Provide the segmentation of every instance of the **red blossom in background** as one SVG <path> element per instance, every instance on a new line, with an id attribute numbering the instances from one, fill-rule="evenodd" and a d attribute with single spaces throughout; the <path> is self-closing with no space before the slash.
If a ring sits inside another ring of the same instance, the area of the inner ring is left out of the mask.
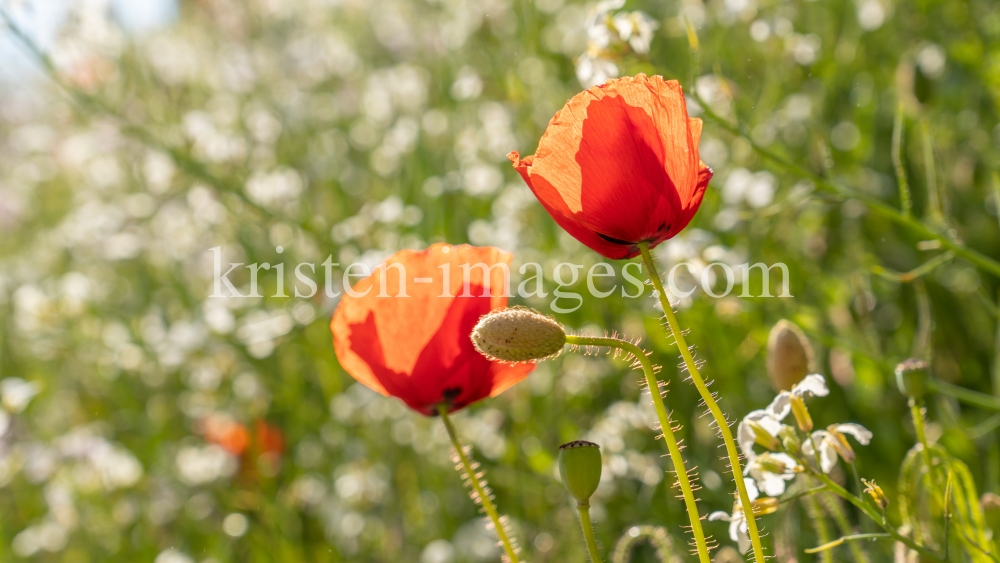
<path id="1" fill-rule="evenodd" d="M 576 95 L 551 119 L 534 155 L 521 158 L 516 150 L 507 156 L 544 207 L 561 227 L 584 244 L 607 258 L 616 259 L 632 258 L 638 254 L 637 243 L 646 242 L 652 247 L 676 235 L 689 223 L 698 209 L 713 171 L 699 160 L 698 149 L 702 127 L 702 120 L 688 117 L 685 100 L 679 82 L 641 75 L 614 79 Z"/>
<path id="2" fill-rule="evenodd" d="M 362 297 L 344 296 L 335 313 L 331 324 L 336 355 L 342 367 L 359 382 L 384 395 L 398 397 L 412 408 L 426 415 L 433 415 L 437 404 L 447 403 L 454 411 L 489 396 L 495 396 L 524 378 L 533 368 L 532 364 L 509 365 L 489 360 L 475 349 L 470 337 L 473 328 L 484 314 L 507 305 L 505 274 L 498 265 L 508 265 L 512 255 L 495 248 L 437 244 L 424 251 L 402 251 L 389 258 L 384 269 L 386 296 L 380 297 L 383 269 L 378 269 L 353 287 L 356 293 L 367 293 Z M 399 294 L 401 268 L 405 273 L 405 297 Z M 465 289 L 463 265 L 469 265 L 469 287 Z M 493 267 L 487 275 L 477 264 Z"/>

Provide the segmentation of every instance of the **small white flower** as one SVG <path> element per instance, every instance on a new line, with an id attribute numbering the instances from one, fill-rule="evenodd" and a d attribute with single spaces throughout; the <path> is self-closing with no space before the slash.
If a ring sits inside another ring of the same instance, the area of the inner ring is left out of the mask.
<path id="1" fill-rule="evenodd" d="M 853 436 L 862 445 L 868 445 L 874 434 L 859 424 L 852 423 L 829 425 L 826 430 L 820 430 L 813 432 L 811 441 L 806 441 L 803 445 L 802 451 L 807 456 L 815 456 L 817 448 L 819 452 L 819 461 L 821 470 L 825 473 L 829 473 L 836 464 L 838 454 L 849 464 L 856 457 L 855 453 L 846 438 L 846 434 Z"/>
<path id="2" fill-rule="evenodd" d="M 587 35 L 589 45 L 601 49 L 608 47 L 612 37 L 611 18 L 607 15 L 613 10 L 621 9 L 625 5 L 625 0 L 602 0 L 595 5 L 590 12 L 585 22 L 585 28 Z"/>
<path id="3" fill-rule="evenodd" d="M 793 457 L 783 453 L 768 453 L 755 456 L 749 460 L 744 471 L 744 475 L 750 475 L 764 493 L 769 496 L 775 497 L 779 496 L 785 492 L 786 482 L 795 478 L 796 473 L 803 469 Z"/>
<path id="4" fill-rule="evenodd" d="M 737 438 L 744 455 L 751 460 L 756 454 L 752 451 L 756 438 L 751 423 L 755 424 L 773 436 L 777 437 L 781 427 L 781 422 L 791 411 L 791 402 L 793 397 L 803 399 L 814 396 L 825 396 L 829 394 L 829 390 L 822 375 L 814 374 L 807 376 L 790 390 L 780 392 L 766 409 L 752 411 L 739 423 L 737 434 Z"/>
<path id="5" fill-rule="evenodd" d="M 751 548 L 751 542 L 748 531 L 748 525 L 746 517 L 738 497 L 734 504 L 732 514 L 721 511 L 713 512 L 707 516 L 709 521 L 723 520 L 730 522 L 729 533 L 731 540 L 737 542 L 740 552 L 745 554 Z M 747 488 L 748 496 L 751 502 L 756 501 L 759 496 L 759 492 L 753 479 L 746 479 L 745 482 Z"/>
<path id="6" fill-rule="evenodd" d="M 659 23 L 644 12 L 635 11 L 633 12 L 623 12 L 615 15 L 612 19 L 612 24 L 618 32 L 620 40 L 627 43 L 636 54 L 649 54 L 650 46 L 655 30 L 659 28 Z"/>
<path id="7" fill-rule="evenodd" d="M 577 60 L 576 69 L 577 78 L 583 87 L 588 89 L 594 86 L 603 84 L 608 80 L 618 76 L 618 67 L 605 53 L 597 49 L 589 49 Z"/>

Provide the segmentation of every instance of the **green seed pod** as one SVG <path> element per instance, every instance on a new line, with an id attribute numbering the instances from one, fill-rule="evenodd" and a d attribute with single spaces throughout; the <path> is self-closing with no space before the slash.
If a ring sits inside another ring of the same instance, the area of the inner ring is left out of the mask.
<path id="1" fill-rule="evenodd" d="M 538 361 L 554 357 L 560 353 L 566 343 L 566 334 L 564 328 L 552 318 L 527 308 L 514 307 L 492 312 L 482 317 L 473 330 L 471 337 L 477 350 L 490 359 L 514 363 Z"/>
<path id="2" fill-rule="evenodd" d="M 798 454 L 801 450 L 801 440 L 798 435 L 792 427 L 785 425 L 783 425 L 779 431 L 779 435 L 783 446 L 786 451 L 794 456 Z"/>
<path id="3" fill-rule="evenodd" d="M 599 446 L 595 443 L 584 441 L 574 441 L 562 445 L 559 449 L 559 467 L 560 475 L 564 485 L 577 500 L 578 504 L 585 505 L 589 504 L 589 500 L 599 486 L 602 469 L 602 460 Z"/>
<path id="4" fill-rule="evenodd" d="M 792 386 L 799 382 L 807 375 L 815 372 L 812 348 L 808 340 L 800 328 L 792 322 L 785 320 L 780 320 L 771 330 L 767 344 L 767 371 L 773 387 L 776 391 L 790 390 Z"/>
<path id="5" fill-rule="evenodd" d="M 898 364 L 895 369 L 895 373 L 897 385 L 900 391 L 903 395 L 917 399 L 922 398 L 925 394 L 927 389 L 928 369 L 927 363 L 919 359 L 910 358 Z"/>

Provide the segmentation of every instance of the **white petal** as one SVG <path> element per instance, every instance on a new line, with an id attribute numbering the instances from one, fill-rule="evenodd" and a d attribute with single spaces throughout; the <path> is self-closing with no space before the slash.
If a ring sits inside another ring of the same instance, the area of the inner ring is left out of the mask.
<path id="1" fill-rule="evenodd" d="M 748 495 L 750 501 L 754 501 L 758 499 L 759 495 L 759 490 L 754 480 L 755 479 L 745 479 L 745 484 L 747 489 Z"/>
<path id="2" fill-rule="evenodd" d="M 618 31 L 621 41 L 627 42 L 636 30 L 635 25 L 629 14 L 625 13 L 619 13 L 613 17 L 612 21 L 614 26 Z"/>
<path id="3" fill-rule="evenodd" d="M 771 458 L 776 461 L 785 465 L 788 472 L 792 472 L 799 465 L 798 461 L 789 455 L 784 453 L 775 453 L 771 454 Z"/>
<path id="4" fill-rule="evenodd" d="M 752 546 L 751 540 L 748 534 L 740 534 L 738 538 L 738 547 L 741 553 L 745 555 L 749 551 Z"/>
<path id="5" fill-rule="evenodd" d="M 729 532 L 731 540 L 735 541 L 739 541 L 740 533 L 739 535 L 741 524 L 746 526 L 746 521 L 742 518 L 737 518 L 730 521 Z"/>
<path id="6" fill-rule="evenodd" d="M 716 511 L 709 514 L 707 518 L 710 521 L 723 520 L 728 521 L 733 520 L 729 513 L 722 511 Z"/>
<path id="7" fill-rule="evenodd" d="M 824 439 L 819 445 L 821 470 L 827 474 L 836 466 L 838 455 L 837 451 L 831 440 L 833 439 Z"/>
<path id="8" fill-rule="evenodd" d="M 764 480 L 760 483 L 762 491 L 768 496 L 777 497 L 784 493 L 786 485 L 785 480 L 781 475 L 769 472 L 763 472 L 762 476 Z"/>
<path id="9" fill-rule="evenodd" d="M 750 413 L 739 423 L 737 431 L 737 440 L 744 455 L 749 459 L 754 456 L 753 450 L 753 446 L 755 442 L 755 433 L 748 423 L 759 420 L 762 415 L 767 415 L 764 411 L 757 410 Z"/>
<path id="10" fill-rule="evenodd" d="M 858 424 L 852 423 L 844 423 L 836 426 L 837 431 L 854 436 L 861 445 L 868 445 L 873 435 L 871 431 Z"/>
<path id="11" fill-rule="evenodd" d="M 825 382 L 825 378 L 819 374 L 810 374 L 792 388 L 791 394 L 801 397 L 814 396 L 822 397 L 829 395 L 829 390 Z"/>
<path id="12" fill-rule="evenodd" d="M 650 49 L 650 41 L 643 36 L 636 34 L 629 39 L 629 44 L 633 51 L 638 54 L 648 54 Z"/>
<path id="13" fill-rule="evenodd" d="M 766 411 L 774 418 L 779 421 L 784 419 L 791 412 L 790 397 L 790 393 L 787 391 L 783 391 L 778 394 L 767 408 Z"/>
<path id="14" fill-rule="evenodd" d="M 624 7 L 626 0 L 601 0 L 594 8 L 592 13 L 603 14 Z"/>

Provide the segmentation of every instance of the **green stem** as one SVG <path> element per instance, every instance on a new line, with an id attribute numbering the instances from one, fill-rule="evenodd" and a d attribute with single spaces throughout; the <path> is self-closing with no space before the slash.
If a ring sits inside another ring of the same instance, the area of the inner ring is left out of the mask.
<path id="1" fill-rule="evenodd" d="M 902 210 L 902 215 L 907 218 L 911 216 L 912 201 L 902 156 L 902 151 L 903 139 L 905 131 L 904 114 L 904 108 L 901 102 L 897 108 L 892 136 L 892 161 L 894 166 L 900 197 L 900 203 Z"/>
<path id="2" fill-rule="evenodd" d="M 805 549 L 804 552 L 810 554 L 823 552 L 837 546 L 849 541 L 868 539 L 878 539 L 882 538 L 889 539 L 893 537 L 889 534 L 883 533 L 863 533 L 844 536 L 839 538 L 838 539 L 815 548 Z"/>
<path id="3" fill-rule="evenodd" d="M 692 487 L 683 458 L 659 389 L 659 383 L 650 361 L 643 350 L 631 342 L 608 337 L 588 337 L 567 335 L 566 340 L 567 344 L 582 346 L 607 347 L 621 350 L 634 356 L 643 369 L 660 425 L 686 506 L 699 558 L 702 563 L 710 563 L 710 557 Z"/>
<path id="4" fill-rule="evenodd" d="M 829 544 L 831 540 L 830 532 L 822 510 L 816 498 L 809 497 L 802 498 L 803 505 L 811 521 L 819 541 L 821 545 Z M 820 558 L 823 563 L 833 563 L 833 557 L 831 552 L 823 550 L 820 554 Z"/>
<path id="5" fill-rule="evenodd" d="M 445 426 L 465 472 L 480 500 L 484 510 L 492 521 L 506 553 L 511 563 L 518 563 L 518 558 L 510 540 L 507 535 L 498 513 L 479 479 L 475 473 L 471 463 L 464 451 L 455 429 L 449 417 L 447 404 L 439 404 L 437 409 Z"/>
<path id="6" fill-rule="evenodd" d="M 928 383 L 928 387 L 932 390 L 943 395 L 950 396 L 964 402 L 984 408 L 993 410 L 1000 411 L 1000 398 L 976 391 L 947 383 L 938 379 L 929 378 Z"/>
<path id="7" fill-rule="evenodd" d="M 932 469 L 930 454 L 926 437 L 925 422 L 921 406 L 914 397 L 910 397 L 908 404 L 911 412 L 917 440 L 921 444 L 925 463 L 929 471 Z"/>
<path id="8" fill-rule="evenodd" d="M 902 543 L 911 549 L 932 560 L 944 563 L 946 560 L 931 552 L 926 548 L 917 544 L 909 538 L 899 533 L 894 527 L 883 521 L 881 516 L 868 504 L 831 480 L 828 476 L 819 471 L 815 471 L 810 466 L 806 469 L 827 486 L 830 490 L 862 511 L 867 515 L 896 540 Z"/>
<path id="9" fill-rule="evenodd" d="M 660 302 L 676 344 L 684 361 L 689 375 L 715 420 L 724 440 L 733 476 L 744 512 L 747 516 L 748 531 L 754 551 L 754 558 L 757 563 L 764 563 L 765 557 L 753 509 L 744 480 L 737 447 L 727 420 L 701 376 L 686 342 L 660 280 L 659 275 L 646 242 L 642 242 L 637 245 L 647 268 L 649 276 L 659 297 Z"/>
<path id="10" fill-rule="evenodd" d="M 855 532 L 850 523 L 839 501 L 831 495 L 826 494 L 819 497 L 826 511 L 830 514 L 837 526 L 842 536 L 846 538 L 854 538 L 851 534 Z M 850 543 L 849 547 L 856 563 L 869 563 L 869 558 L 857 543 Z"/>
<path id="11" fill-rule="evenodd" d="M 590 503 L 577 503 L 578 510 L 590 557 L 592 563 L 602 563 L 593 531 L 589 513 Z"/>

